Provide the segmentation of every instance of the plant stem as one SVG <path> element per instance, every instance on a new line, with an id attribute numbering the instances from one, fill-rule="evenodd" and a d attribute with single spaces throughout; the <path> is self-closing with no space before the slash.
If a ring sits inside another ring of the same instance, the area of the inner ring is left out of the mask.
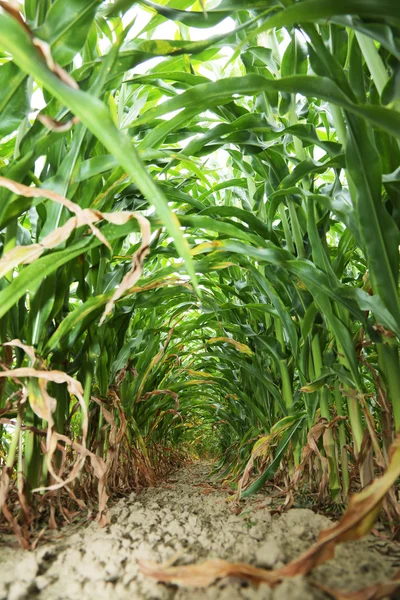
<path id="1" fill-rule="evenodd" d="M 279 213 L 281 220 L 284 232 L 286 242 L 288 250 L 293 254 L 295 253 L 295 248 L 293 243 L 291 234 L 287 217 L 285 209 L 285 206 L 282 202 L 279 206 Z"/>

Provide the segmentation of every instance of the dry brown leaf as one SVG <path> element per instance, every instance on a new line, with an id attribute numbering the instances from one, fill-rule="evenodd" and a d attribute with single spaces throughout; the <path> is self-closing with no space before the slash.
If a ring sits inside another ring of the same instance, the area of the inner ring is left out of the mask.
<path id="1" fill-rule="evenodd" d="M 78 205 L 67 198 L 51 190 L 27 186 L 4 177 L 0 176 L 0 187 L 4 187 L 16 194 L 31 198 L 41 198 L 45 197 L 53 201 L 62 205 L 76 215 L 78 226 L 87 225 L 95 236 L 110 249 L 110 245 L 102 233 L 92 224 L 102 218 L 101 212 L 88 209 L 83 209 Z M 46 239 L 50 239 L 50 244 L 52 237 L 59 240 L 59 230 L 64 228 L 59 228 L 52 232 Z M 62 241 L 68 238 L 63 238 Z"/>
<path id="2" fill-rule="evenodd" d="M 219 579 L 227 577 L 233 577 L 248 580 L 255 584 L 266 583 L 270 585 L 274 585 L 279 582 L 280 578 L 272 571 L 268 571 L 243 563 L 230 563 L 224 560 L 214 559 L 195 565 L 173 567 L 160 565 L 152 561 L 138 560 L 140 571 L 145 575 L 153 578 L 161 582 L 170 583 L 186 587 L 208 587 L 214 583 Z"/>
<path id="3" fill-rule="evenodd" d="M 11 15 L 15 19 L 16 19 L 25 30 L 31 39 L 33 44 L 37 47 L 40 53 L 44 59 L 49 69 L 53 72 L 65 83 L 74 89 L 79 89 L 77 82 L 59 65 L 55 63 L 51 53 L 51 49 L 49 44 L 43 40 L 36 38 L 24 19 L 21 13 L 19 4 L 13 0 L 0 0 L 0 7 Z"/>
<path id="4" fill-rule="evenodd" d="M 303 450 L 301 462 L 296 469 L 292 481 L 292 485 L 296 486 L 300 477 L 313 453 L 319 458 L 323 467 L 323 474 L 320 485 L 319 497 L 321 497 L 328 484 L 328 461 L 319 451 L 317 443 L 320 438 L 326 431 L 329 424 L 327 420 L 322 418 L 309 430 L 307 437 L 307 443 Z"/>
<path id="5" fill-rule="evenodd" d="M 67 121 L 66 122 L 58 121 L 45 114 L 38 114 L 37 119 L 48 129 L 57 133 L 61 133 L 69 131 L 72 127 L 80 121 L 79 117 L 74 117 Z"/>
<path id="6" fill-rule="evenodd" d="M 122 280 L 119 286 L 114 292 L 113 296 L 107 303 L 99 324 L 101 325 L 105 320 L 107 316 L 111 311 L 116 301 L 133 287 L 140 277 L 142 273 L 143 262 L 149 251 L 149 247 L 151 230 L 149 221 L 144 217 L 138 213 L 129 213 L 131 218 L 133 215 L 137 220 L 139 224 L 142 236 L 141 244 L 138 250 L 133 254 L 132 259 L 131 268 Z M 102 217 L 115 224 L 120 224 L 121 216 L 125 213 L 104 213 Z"/>
<path id="7" fill-rule="evenodd" d="M 32 37 L 32 42 L 38 49 L 44 58 L 49 69 L 58 76 L 60 80 L 61 80 L 69 86 L 74 89 L 79 89 L 77 82 L 59 65 L 55 63 L 51 53 L 51 49 L 49 44 L 43 40 L 36 37 Z"/>
<path id="8" fill-rule="evenodd" d="M 2 256 L 0 263 L 0 277 L 2 277 L 7 273 L 16 267 L 21 264 L 30 264 L 40 257 L 45 250 L 55 248 L 69 237 L 73 230 L 79 225 L 76 217 L 72 217 L 61 227 L 56 229 L 39 243 L 22 246 L 16 246 Z"/>
<path id="9" fill-rule="evenodd" d="M 18 21 L 21 26 L 30 34 L 31 34 L 30 30 L 23 18 L 23 17 L 20 11 L 20 7 L 19 3 L 13 0 L 0 0 L 0 7 L 7 12 L 14 18 Z"/>
<path id="10" fill-rule="evenodd" d="M 151 397 L 155 395 L 157 396 L 160 395 L 166 395 L 170 396 L 174 399 L 175 403 L 174 408 L 176 412 L 180 407 L 178 394 L 170 390 L 166 389 L 164 390 L 155 390 L 148 392 L 144 394 L 139 398 L 138 402 L 142 402 L 147 400 Z"/>
<path id="11" fill-rule="evenodd" d="M 58 528 L 57 523 L 55 519 L 55 507 L 52 503 L 50 506 L 49 529 L 52 530 L 57 530 Z"/>
<path id="12" fill-rule="evenodd" d="M 9 272 L 20 264 L 30 264 L 40 257 L 46 247 L 37 244 L 33 244 L 28 246 L 16 246 L 4 254 L 0 261 L 0 277 L 4 277 Z"/>
<path id="13" fill-rule="evenodd" d="M 0 377 L 21 378 L 35 378 L 58 383 L 66 383 L 70 393 L 77 397 L 77 398 L 80 403 L 84 418 L 82 426 L 84 437 L 86 439 L 87 429 L 87 412 L 86 405 L 83 398 L 83 390 L 80 382 L 63 372 L 56 370 L 49 371 L 41 370 L 37 370 L 31 367 L 20 367 L 22 368 L 11 369 L 0 371 Z M 36 413 L 38 416 L 47 420 L 50 415 L 45 412 Z M 50 412 L 54 412 L 52 409 Z"/>
<path id="14" fill-rule="evenodd" d="M 55 471 L 52 462 L 52 458 L 57 447 L 57 443 L 59 439 L 71 441 L 64 436 L 62 436 L 53 430 L 54 423 L 52 416 L 56 407 L 56 400 L 47 393 L 46 382 L 65 383 L 70 394 L 76 397 L 80 405 L 83 417 L 82 428 L 82 445 L 76 444 L 77 448 L 86 450 L 86 442 L 88 427 L 88 416 L 86 404 L 84 400 L 82 387 L 80 382 L 63 372 L 55 370 L 49 371 L 36 369 L 32 367 L 23 367 L 15 369 L 8 369 L 0 372 L 0 377 L 9 377 L 15 380 L 19 378 L 33 378 L 38 380 L 39 394 L 35 395 L 31 386 L 29 399 L 33 411 L 40 417 L 48 421 L 48 425 L 46 439 L 46 463 L 49 472 L 57 483 L 47 487 L 35 488 L 33 492 L 58 489 L 65 486 L 76 478 L 81 471 L 87 455 L 85 452 L 78 451 L 78 457 L 69 475 L 66 479 L 62 479 Z M 18 340 L 14 340 L 13 344 L 21 347 L 25 346 Z M 97 462 L 94 466 L 92 460 L 92 466 L 97 468 Z M 96 460 L 99 458 L 93 455 Z"/>
<path id="15" fill-rule="evenodd" d="M 391 488 L 400 474 L 400 432 L 392 446 L 390 465 L 383 476 L 377 479 L 366 489 L 350 498 L 349 505 L 341 520 L 332 527 L 321 532 L 318 541 L 306 552 L 280 570 L 281 576 L 292 576 L 300 574 L 307 574 L 313 568 L 325 562 L 334 556 L 335 546 L 343 542 L 359 539 L 370 532 L 380 510 L 384 497 Z"/>
<path id="16" fill-rule="evenodd" d="M 317 443 L 321 437 L 325 435 L 329 429 L 336 427 L 337 423 L 346 419 L 346 417 L 338 416 L 328 422 L 325 418 L 320 418 L 318 422 L 309 430 L 307 437 L 307 443 L 303 450 L 301 461 L 294 473 L 292 480 L 292 486 L 296 486 L 302 473 L 309 462 L 314 453 L 320 461 L 323 467 L 323 474 L 319 488 L 319 498 L 321 499 L 328 485 L 329 476 L 328 471 L 328 461 L 320 452 Z"/>
<path id="17" fill-rule="evenodd" d="M 0 515 L 6 502 L 10 480 L 9 474 L 12 470 L 13 464 L 5 464 L 2 469 L 0 477 Z M 18 408 L 17 422 L 6 419 L 0 419 L 0 423 L 11 424 L 15 428 L 14 431 L 17 432 L 21 430 L 22 426 L 22 408 L 21 410 L 22 401 L 20 401 Z M 13 525 L 12 521 L 8 519 L 11 525 Z"/>
<path id="18" fill-rule="evenodd" d="M 34 348 L 25 344 L 18 339 L 14 339 L 12 340 L 4 343 L 3 346 L 18 347 L 22 349 L 28 355 L 32 362 L 33 363 L 35 363 L 37 359 Z"/>
<path id="19" fill-rule="evenodd" d="M 108 496 L 106 492 L 107 470 L 107 466 L 102 458 L 90 452 L 90 458 L 93 471 L 98 480 L 98 494 L 99 500 L 98 515 L 97 519 L 100 527 L 104 527 L 110 523 L 110 515 L 107 506 Z"/>
<path id="20" fill-rule="evenodd" d="M 13 530 L 14 534 L 17 538 L 20 544 L 23 549 L 27 550 L 31 549 L 31 545 L 29 541 L 23 531 L 23 530 L 16 520 L 6 504 L 3 504 L 2 511 L 5 517 L 11 526 Z"/>
<path id="21" fill-rule="evenodd" d="M 237 491 L 235 495 L 238 501 L 240 500 L 242 491 L 245 489 L 249 481 L 252 470 L 256 459 L 262 457 L 267 457 L 270 453 L 270 448 L 292 424 L 293 423 L 288 422 L 274 428 L 269 434 L 258 439 L 254 444 L 250 458 L 246 466 L 238 485 Z"/>
<path id="22" fill-rule="evenodd" d="M 94 223 L 104 220 L 113 224 L 122 225 L 126 223 L 132 218 L 136 218 L 139 222 L 143 238 L 141 246 L 132 258 L 132 268 L 126 275 L 112 298 L 108 303 L 101 322 L 110 311 L 115 301 L 135 284 L 142 272 L 142 266 L 144 259 L 148 252 L 148 245 L 150 238 L 150 226 L 148 220 L 138 213 L 123 211 L 115 213 L 102 213 L 98 210 L 88 209 L 83 209 L 75 203 L 51 190 L 29 187 L 4 177 L 0 177 L 0 187 L 4 187 L 16 194 L 36 198 L 46 197 L 53 201 L 62 205 L 75 215 L 68 220 L 64 225 L 56 229 L 44 238 L 40 243 L 23 246 L 18 246 L 5 253 L 0 260 L 0 277 L 2 277 L 14 268 L 21 264 L 29 264 L 35 261 L 46 250 L 55 248 L 68 239 L 74 229 L 87 225 L 96 237 L 111 250 L 111 245 Z"/>
<path id="23" fill-rule="evenodd" d="M 1 512 L 3 506 L 4 506 L 6 499 L 8 490 L 10 478 L 8 473 L 10 469 L 6 466 L 4 466 L 1 473 L 0 480 L 0 510 Z"/>
<path id="24" fill-rule="evenodd" d="M 127 424 L 125 414 L 118 396 L 113 390 L 109 390 L 108 396 L 112 399 L 115 408 L 118 410 L 120 419 L 120 427 L 118 428 L 113 414 L 106 408 L 101 400 L 93 396 L 90 398 L 100 406 L 105 420 L 110 425 L 109 444 L 106 463 L 94 465 L 92 460 L 92 466 L 97 469 L 96 473 L 100 474 L 99 481 L 99 522 L 102 527 L 109 523 L 109 514 L 105 512 L 108 497 L 105 493 L 105 487 L 108 481 L 110 486 L 116 488 L 116 481 L 120 452 L 120 445 L 126 430 Z M 104 487 L 104 491 L 100 487 L 100 483 Z"/>
<path id="25" fill-rule="evenodd" d="M 68 445 L 80 455 L 80 461 L 76 462 L 68 478 L 61 483 L 55 484 L 44 488 L 40 488 L 33 490 L 34 492 L 44 490 L 56 490 L 64 486 L 74 480 L 79 473 L 87 457 L 91 458 L 90 459 L 94 474 L 98 479 L 98 495 L 99 499 L 98 520 L 101 527 L 109 524 L 109 513 L 107 507 L 107 503 L 108 497 L 106 493 L 106 476 L 107 468 L 103 459 L 90 451 L 83 445 L 73 441 L 65 435 L 53 432 L 53 444 L 62 441 Z"/>

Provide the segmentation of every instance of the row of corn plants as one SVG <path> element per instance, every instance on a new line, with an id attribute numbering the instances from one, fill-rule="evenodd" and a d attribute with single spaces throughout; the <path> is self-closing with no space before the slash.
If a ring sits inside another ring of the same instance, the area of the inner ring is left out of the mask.
<path id="1" fill-rule="evenodd" d="M 238 486 L 238 498 L 252 495 L 280 473 L 288 487 L 303 485 L 324 501 L 344 502 L 349 492 L 364 487 L 389 468 L 396 480 L 398 457 L 392 446 L 400 427 L 399 302 L 400 149 L 399 76 L 400 7 L 389 0 L 281 0 L 213 3 L 79 0 L 27 0 L 20 6 L 3 0 L 0 7 L 0 170 L 0 463 L 2 467 L 0 509 L 26 546 L 30 525 L 47 507 L 53 524 L 56 504 L 67 521 L 77 508 L 98 504 L 100 522 L 107 523 L 107 496 L 154 482 L 190 456 L 215 456 L 219 476 Z M 393 490 L 386 507 L 390 518 L 399 517 Z"/>

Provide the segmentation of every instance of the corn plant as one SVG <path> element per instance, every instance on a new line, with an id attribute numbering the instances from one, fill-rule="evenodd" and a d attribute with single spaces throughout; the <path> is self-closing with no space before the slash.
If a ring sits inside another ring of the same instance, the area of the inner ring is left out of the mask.
<path id="1" fill-rule="evenodd" d="M 400 124 L 398 80 L 400 8 L 391 0 L 293 0 L 197 2 L 180 0 L 174 2 L 77 0 L 27 0 L 20 6 L 0 1 L 1 160 L 0 195 L 0 333 L 1 339 L 0 410 L 3 513 L 22 540 L 33 517 L 26 507 L 64 493 L 72 504 L 92 503 L 96 484 L 100 522 L 107 522 L 106 495 L 153 483 L 174 465 L 202 453 L 215 458 L 216 472 L 238 486 L 238 497 L 250 496 L 279 474 L 293 487 L 318 488 L 320 500 L 345 501 L 349 490 L 365 486 L 388 467 L 391 444 L 400 428 L 400 306 L 398 289 Z M 397 511 L 393 494 L 390 516 Z"/>

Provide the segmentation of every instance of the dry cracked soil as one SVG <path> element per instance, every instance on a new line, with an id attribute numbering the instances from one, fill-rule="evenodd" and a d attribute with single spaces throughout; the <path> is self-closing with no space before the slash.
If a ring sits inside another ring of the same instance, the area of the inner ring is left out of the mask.
<path id="1" fill-rule="evenodd" d="M 315 581 L 330 587 L 351 591 L 389 579 L 400 566 L 400 545 L 373 536 L 339 546 L 334 560 L 317 568 L 309 576 L 287 579 L 273 590 L 264 584 L 257 588 L 235 580 L 221 580 L 209 588 L 186 589 L 159 583 L 146 577 L 138 570 L 137 559 L 149 559 L 164 563 L 176 556 L 178 564 L 190 564 L 210 558 L 220 558 L 235 562 L 247 562 L 260 567 L 276 568 L 295 558 L 315 541 L 320 530 L 330 525 L 331 520 L 308 509 L 292 509 L 281 515 L 271 515 L 267 506 L 259 508 L 262 496 L 247 502 L 243 511 L 237 515 L 233 514 L 225 492 L 207 486 L 210 464 L 196 463 L 182 470 L 161 486 L 147 489 L 139 494 L 133 493 L 115 504 L 111 510 L 111 524 L 102 530 L 94 522 L 87 526 L 70 526 L 56 533 L 53 540 L 40 544 L 33 553 L 20 550 L 11 538 L 0 540 L 0 600 L 203 600 L 326 600 L 328 596 L 312 585 Z"/>

